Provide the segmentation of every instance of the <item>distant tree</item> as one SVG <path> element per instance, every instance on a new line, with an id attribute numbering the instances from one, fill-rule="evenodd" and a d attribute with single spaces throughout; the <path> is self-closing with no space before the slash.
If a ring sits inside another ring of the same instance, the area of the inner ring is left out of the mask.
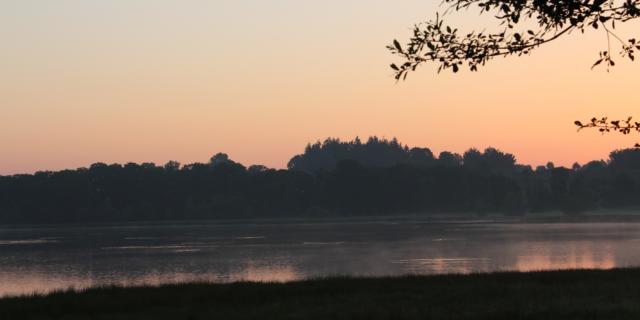
<path id="1" fill-rule="evenodd" d="M 262 173 L 270 169 L 263 165 L 252 165 L 248 167 L 247 171 L 251 174 L 257 174 Z"/>
<path id="2" fill-rule="evenodd" d="M 483 156 L 488 163 L 491 168 L 501 170 L 512 170 L 516 163 L 516 159 L 514 155 L 509 153 L 505 153 L 495 148 L 489 147 L 484 150 Z"/>
<path id="3" fill-rule="evenodd" d="M 441 165 L 446 166 L 457 167 L 462 165 L 462 156 L 456 153 L 452 153 L 447 151 L 444 151 L 439 154 L 438 159 L 438 163 Z"/>
<path id="4" fill-rule="evenodd" d="M 232 162 L 229 157 L 226 153 L 218 153 L 211 157 L 211 158 L 209 163 L 214 166 L 220 164 L 228 163 Z"/>
<path id="5" fill-rule="evenodd" d="M 607 169 L 607 164 L 605 161 L 599 160 L 595 160 L 589 162 L 583 166 L 581 168 L 582 171 L 590 172 L 599 171 Z"/>
<path id="6" fill-rule="evenodd" d="M 412 148 L 409 152 L 409 160 L 411 163 L 418 164 L 432 164 L 435 160 L 434 156 L 432 152 L 429 148 Z"/>
<path id="7" fill-rule="evenodd" d="M 604 201 L 606 201 L 608 206 L 615 207 L 622 207 L 632 205 L 637 197 L 637 182 L 629 172 L 620 171 L 613 176 L 610 182 L 610 189 L 603 195 Z"/>
<path id="8" fill-rule="evenodd" d="M 389 166 L 401 163 L 409 163 L 415 161 L 420 161 L 429 162 L 431 151 L 427 149 L 422 149 L 410 150 L 407 146 L 403 145 L 395 138 L 390 140 L 372 136 L 363 144 L 358 137 L 351 141 L 342 141 L 336 138 L 330 138 L 322 142 L 307 145 L 303 154 L 297 155 L 290 160 L 287 166 L 290 170 L 304 171 L 310 173 L 316 173 L 320 171 L 332 170 L 336 167 L 337 163 L 343 160 L 353 160 L 367 166 Z"/>
<path id="9" fill-rule="evenodd" d="M 140 166 L 145 169 L 152 169 L 157 168 L 155 164 L 156 163 L 152 163 L 146 162 L 144 164 L 143 162 Z"/>
<path id="10" fill-rule="evenodd" d="M 575 162 L 572 166 L 572 170 L 577 171 L 579 171 L 581 169 L 581 165 L 577 162 Z"/>
<path id="11" fill-rule="evenodd" d="M 175 161 L 168 161 L 164 166 L 164 168 L 168 171 L 175 171 L 179 170 L 181 165 L 179 162 Z"/>
<path id="12" fill-rule="evenodd" d="M 483 153 L 473 148 L 464 153 L 463 158 L 463 165 L 468 168 L 475 170 L 489 172 L 506 172 L 511 171 L 515 168 L 516 159 L 512 154 L 504 153 L 494 148 L 488 147 Z"/>
<path id="13" fill-rule="evenodd" d="M 610 153 L 610 157 L 609 164 L 612 168 L 619 170 L 640 170 L 640 149 L 625 149 L 623 150 L 616 150 Z"/>
<path id="14" fill-rule="evenodd" d="M 212 163 L 195 163 L 182 166 L 172 162 L 162 166 L 149 163 L 106 164 L 96 163 L 87 168 L 54 172 L 43 171 L 30 175 L 0 176 L 0 224 L 176 220 L 191 219 L 296 217 L 312 214 L 320 216 L 335 215 L 389 215 L 413 213 L 475 212 L 481 215 L 492 213 L 517 214 L 561 209 L 569 214 L 600 207 L 609 208 L 638 207 L 640 202 L 637 192 L 640 185 L 640 149 L 620 150 L 612 152 L 608 161 L 591 161 L 578 170 L 553 166 L 541 166 L 534 171 L 528 166 L 515 164 L 514 156 L 489 147 L 482 152 L 471 148 L 464 157 L 444 150 L 435 161 L 427 148 L 408 148 L 397 141 L 374 138 L 364 143 L 356 141 L 347 142 L 331 139 L 310 147 L 299 159 L 314 164 L 316 157 L 339 160 L 332 169 L 324 169 L 314 174 L 301 170 L 276 170 L 257 165 L 246 168 L 222 153 L 213 157 Z"/>
<path id="15" fill-rule="evenodd" d="M 486 164 L 481 153 L 478 149 L 472 148 L 468 150 L 463 154 L 463 165 L 468 168 L 478 170 L 482 170 L 486 169 Z"/>
<path id="16" fill-rule="evenodd" d="M 547 162 L 546 167 L 547 170 L 551 170 L 555 169 L 555 165 L 554 163 L 550 161 L 551 162 Z"/>

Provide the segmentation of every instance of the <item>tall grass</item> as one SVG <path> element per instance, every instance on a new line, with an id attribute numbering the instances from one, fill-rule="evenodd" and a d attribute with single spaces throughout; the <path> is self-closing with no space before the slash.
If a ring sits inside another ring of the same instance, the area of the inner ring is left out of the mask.
<path id="1" fill-rule="evenodd" d="M 183 284 L 151 287 L 119 288 L 115 287 L 59 292 L 42 296 L 29 296 L 0 299 L 0 320 L 27 319 L 236 319 L 510 319 L 640 319 L 640 269 L 619 269 L 607 271 L 589 271 L 583 270 L 525 273 L 506 273 L 420 277 L 416 276 L 389 278 L 332 278 L 286 283 Z"/>

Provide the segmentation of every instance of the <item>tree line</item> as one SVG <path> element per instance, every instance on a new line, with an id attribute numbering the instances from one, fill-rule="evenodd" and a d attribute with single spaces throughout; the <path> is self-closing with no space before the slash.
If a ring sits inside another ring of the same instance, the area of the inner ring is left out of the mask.
<path id="1" fill-rule="evenodd" d="M 246 167 L 221 153 L 215 155 L 206 163 L 180 164 L 172 160 L 163 166 L 150 163 L 107 164 L 97 163 L 87 168 L 0 177 L 0 223 L 48 223 L 270 218 L 281 217 L 323 217 L 450 213 L 501 213 L 512 215 L 560 210 L 568 214 L 576 214 L 590 209 L 631 207 L 640 205 L 638 190 L 640 183 L 640 149 L 614 150 L 607 161 L 592 161 L 583 165 L 575 164 L 572 168 L 556 167 L 551 163 L 534 168 L 516 163 L 514 155 L 492 148 L 483 150 L 471 149 L 461 155 L 451 152 L 441 152 L 437 157 L 427 148 L 410 148 L 394 139 L 390 140 L 371 137 L 367 141 L 330 139 L 307 146 L 304 153 L 293 157 L 284 171 L 257 165 Z"/>

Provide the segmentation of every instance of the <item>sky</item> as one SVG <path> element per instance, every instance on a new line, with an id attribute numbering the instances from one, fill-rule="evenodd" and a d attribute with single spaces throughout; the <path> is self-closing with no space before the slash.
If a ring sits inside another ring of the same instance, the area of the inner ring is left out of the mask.
<path id="1" fill-rule="evenodd" d="M 491 146 L 514 154 L 520 163 L 537 165 L 552 161 L 558 166 L 606 158 L 611 150 L 629 147 L 640 141 L 640 135 L 602 135 L 593 131 L 577 132 L 572 122 L 598 116 L 619 117 L 638 115 L 638 77 L 640 64 L 619 60 L 612 72 L 589 68 L 606 46 L 606 35 L 600 31 L 571 35 L 536 50 L 529 56 L 495 60 L 478 72 L 436 73 L 436 66 L 426 65 L 403 82 L 395 83 L 389 64 L 397 60 L 384 48 L 395 38 L 406 39 L 413 24 L 433 18 L 436 11 L 444 11 L 437 0 L 323 0 L 108 0 L 0 0 L 0 175 L 83 167 L 92 163 L 165 162 L 173 159 L 182 163 L 205 162 L 216 152 L 227 152 L 231 158 L 246 165 L 261 164 L 280 169 L 308 143 L 331 137 L 346 139 L 374 135 L 398 139 L 405 144 L 462 153 L 472 146 L 481 149 Z M 451 18 L 452 24 L 465 30 L 494 27 L 493 22 L 469 11 Z M 618 27 L 620 36 L 631 37 L 639 24 L 628 23 Z"/>

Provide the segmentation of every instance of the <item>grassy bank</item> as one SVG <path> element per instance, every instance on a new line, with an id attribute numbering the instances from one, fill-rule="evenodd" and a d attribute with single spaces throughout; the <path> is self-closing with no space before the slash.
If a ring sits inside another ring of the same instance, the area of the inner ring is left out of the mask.
<path id="1" fill-rule="evenodd" d="M 227 284 L 192 284 L 129 288 L 99 288 L 76 292 L 69 291 L 43 296 L 8 298 L 0 299 L 0 319 L 212 319 L 564 319 L 640 319 L 640 269 L 621 269 L 608 271 L 569 271 L 526 273 L 506 273 L 425 277 L 378 278 L 336 278 L 280 284 L 243 283 Z"/>

